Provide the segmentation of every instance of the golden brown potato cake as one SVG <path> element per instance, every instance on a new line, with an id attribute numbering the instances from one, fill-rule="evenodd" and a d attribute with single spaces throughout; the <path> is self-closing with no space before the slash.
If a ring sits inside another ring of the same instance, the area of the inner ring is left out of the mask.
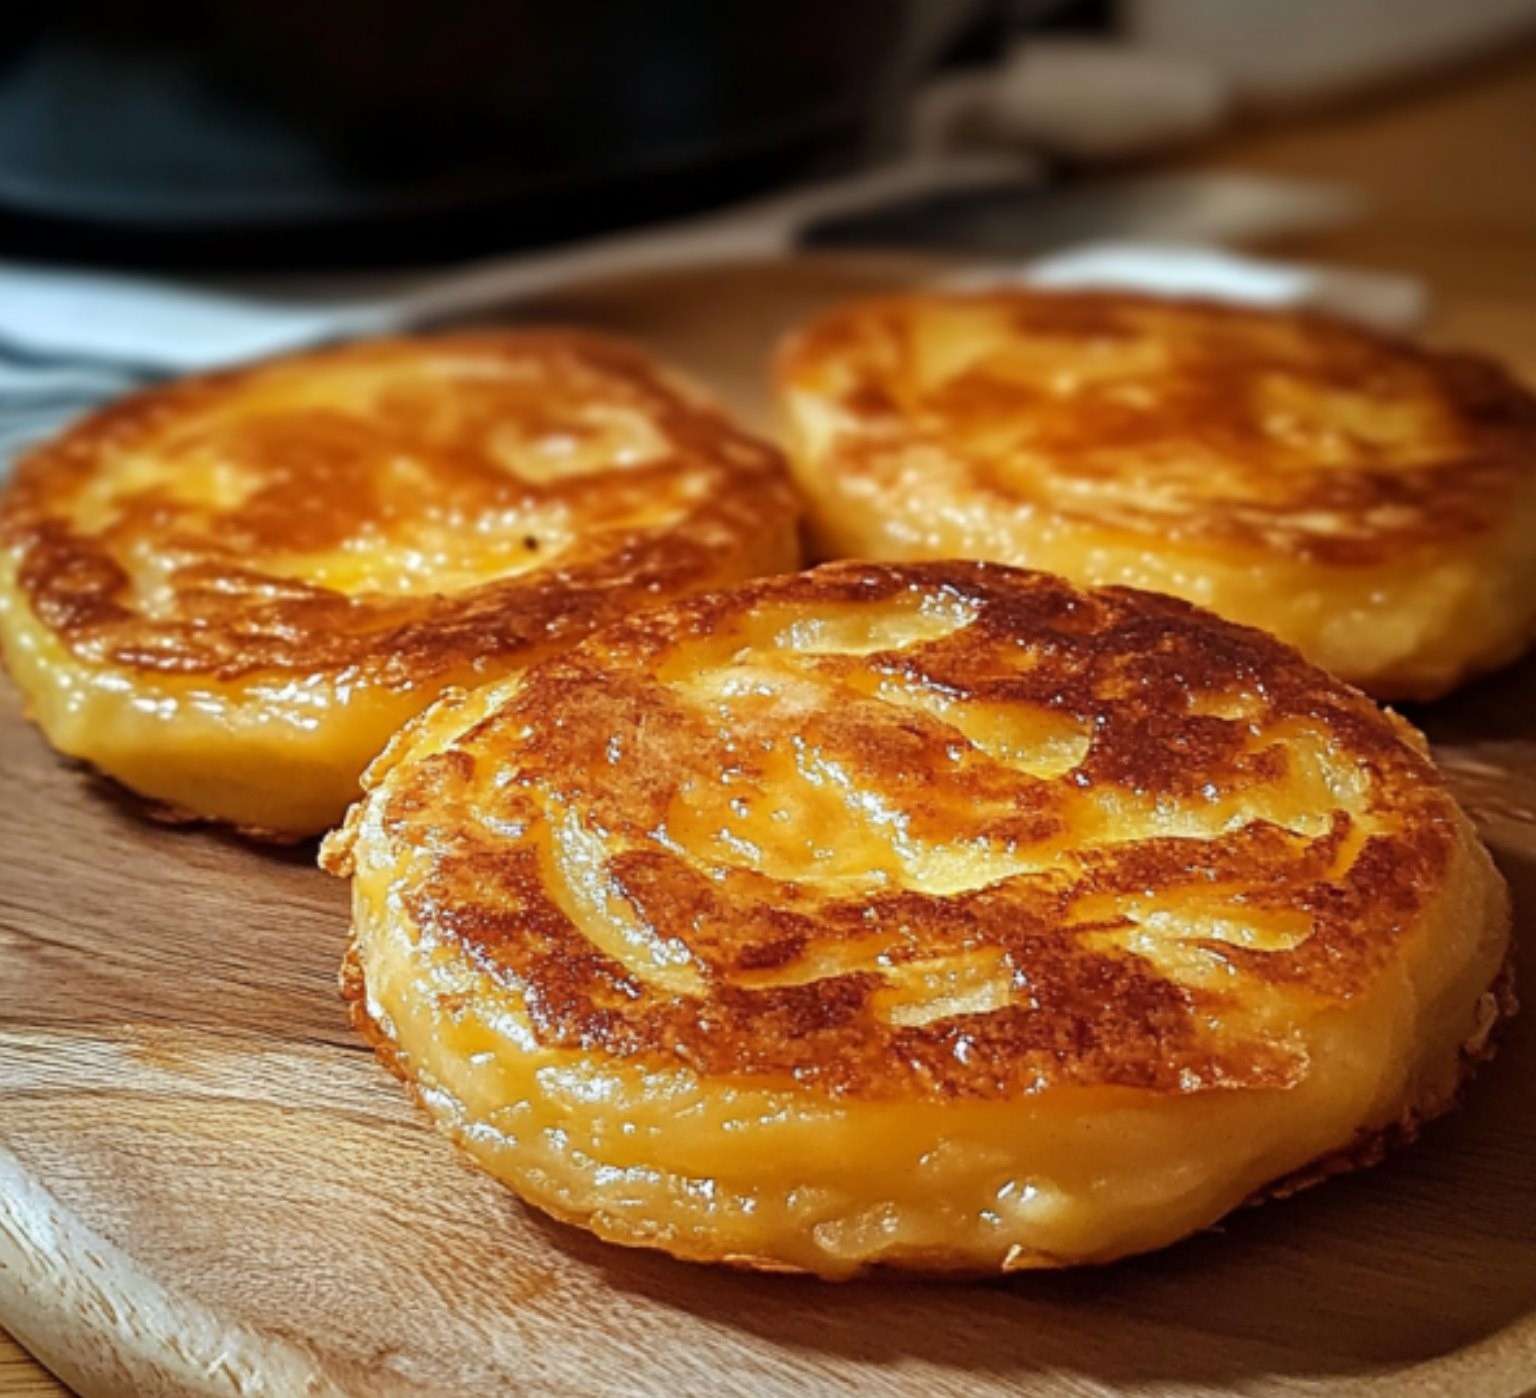
<path id="1" fill-rule="evenodd" d="M 1484 359 L 1431 351 L 1320 317 L 1113 293 L 1012 290 L 971 294 L 912 294 L 836 308 L 791 339 L 779 358 L 779 387 L 793 434 L 792 457 L 822 554 L 904 559 L 966 556 L 1050 569 L 1086 585 L 1129 584 L 1174 594 L 1273 632 L 1331 671 L 1381 697 L 1428 698 L 1515 656 L 1536 632 L 1536 399 Z"/>
<path id="2" fill-rule="evenodd" d="M 354 942 L 343 981 L 359 1025 L 463 1150 L 534 1205 L 611 1240 L 697 1259 L 845 1277 L 873 1265 L 983 1273 L 1107 1260 L 1169 1243 L 1251 1199 L 1370 1159 L 1447 1106 L 1505 1010 L 1509 919 L 1503 882 L 1409 726 L 1272 639 L 1164 596 L 1120 588 L 1086 593 L 1053 576 L 976 563 L 842 564 L 752 584 L 633 617 L 515 678 L 444 698 L 392 742 L 322 861 L 353 880 Z"/>
<path id="3" fill-rule="evenodd" d="M 314 833 L 340 820 L 364 766 L 396 729 L 448 685 L 474 684 L 517 669 L 637 606 L 797 564 L 797 511 L 779 453 L 744 433 L 633 347 L 584 334 L 547 330 L 377 341 L 289 357 L 143 392 L 97 414 L 26 457 L 0 500 L 0 649 L 48 739 L 176 814 L 213 818 L 278 838 Z"/>

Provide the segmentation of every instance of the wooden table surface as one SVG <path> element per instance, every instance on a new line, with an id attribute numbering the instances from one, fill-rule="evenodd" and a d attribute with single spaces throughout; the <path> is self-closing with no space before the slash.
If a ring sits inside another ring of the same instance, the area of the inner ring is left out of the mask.
<path id="1" fill-rule="evenodd" d="M 1250 129 L 1183 158 L 1182 165 L 1253 170 L 1345 180 L 1365 190 L 1375 202 L 1368 216 L 1353 227 L 1266 244 L 1265 252 L 1399 270 L 1425 278 L 1435 295 L 1432 335 L 1502 356 L 1536 380 L 1536 48 L 1528 48 L 1413 93 L 1400 93 L 1269 128 Z M 60 1394 L 66 1391 L 0 1331 L 0 1398 Z"/>
<path id="2" fill-rule="evenodd" d="M 1363 100 L 1350 108 L 1231 136 L 1182 162 L 1193 167 L 1237 169 L 1345 182 L 1362 190 L 1373 203 L 1365 218 L 1347 228 L 1266 243 L 1260 250 L 1278 255 L 1398 271 L 1422 278 L 1433 294 L 1432 337 L 1501 356 L 1529 379 L 1536 380 L 1536 43 L 1418 90 Z"/>

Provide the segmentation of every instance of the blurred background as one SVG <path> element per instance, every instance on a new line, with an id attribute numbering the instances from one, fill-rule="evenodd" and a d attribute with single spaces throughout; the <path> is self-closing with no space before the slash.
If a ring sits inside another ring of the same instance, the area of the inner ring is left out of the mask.
<path id="1" fill-rule="evenodd" d="M 764 355 L 788 323 L 839 296 L 909 282 L 973 278 L 1118 285 L 1324 308 L 1394 330 L 1423 330 L 1488 350 L 1536 371 L 1536 0 L 712 0 L 327 0 L 12 0 L 0 15 L 0 471 L 16 452 L 90 406 L 155 379 L 329 340 L 479 318 L 561 318 L 634 334 L 698 373 L 760 427 Z"/>
<path id="2" fill-rule="evenodd" d="M 902 161 L 935 164 L 984 152 L 1017 160 L 1019 184 L 1056 186 L 1091 171 L 1145 164 L 1259 119 L 1272 123 L 1367 93 L 1423 82 L 1536 32 L 1536 0 L 767 0 L 431 0 L 331 0 L 324 4 L 274 4 L 269 0 L 11 0 L 0 23 L 0 256 L 124 265 L 273 267 L 423 263 L 546 246 L 731 205 L 752 195 Z M 1014 190 L 1011 199 L 900 207 L 803 231 L 821 243 L 916 243 L 1004 253 L 1037 248 L 1044 236 L 1029 226 L 1045 205 Z"/>

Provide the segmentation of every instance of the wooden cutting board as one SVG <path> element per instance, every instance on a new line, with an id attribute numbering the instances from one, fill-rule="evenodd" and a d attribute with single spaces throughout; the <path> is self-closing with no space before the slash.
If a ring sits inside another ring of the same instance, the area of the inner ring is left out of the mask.
<path id="1" fill-rule="evenodd" d="M 1104 1269 L 984 1285 L 874 1282 L 838 1286 L 710 1271 L 605 1246 L 535 1215 L 455 1159 L 348 1029 L 334 987 L 346 922 L 345 887 L 315 870 L 312 846 L 276 854 L 218 834 L 147 825 L 126 796 L 55 758 L 24 724 L 9 688 L 0 699 L 0 1318 L 53 1371 L 86 1394 L 809 1394 L 1379 1393 L 1514 1398 L 1536 1382 L 1536 1013 L 1518 1019 L 1463 1110 L 1382 1168 L 1241 1216 L 1166 1253 Z M 801 263 L 593 289 L 541 312 L 624 329 L 684 363 L 760 422 L 762 352 L 783 324 L 836 295 L 907 276 L 910 263 Z M 1536 662 L 1416 714 L 1515 887 L 1520 936 L 1536 945 Z"/>

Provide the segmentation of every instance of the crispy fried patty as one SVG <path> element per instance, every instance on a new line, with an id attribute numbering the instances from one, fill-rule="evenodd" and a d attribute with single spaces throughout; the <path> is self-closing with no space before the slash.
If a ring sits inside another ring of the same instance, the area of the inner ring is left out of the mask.
<path id="1" fill-rule="evenodd" d="M 1086 593 L 1055 577 L 978 563 L 847 564 L 754 583 L 631 618 L 512 679 L 446 698 L 391 745 L 325 860 L 354 879 L 353 993 L 364 1028 L 464 1149 L 533 1203 L 610 1238 L 692 1257 L 844 1275 L 874 1264 L 972 1272 L 1101 1260 L 1170 1242 L 1256 1194 L 1329 1167 L 1445 1108 L 1498 1013 L 1509 923 L 1502 882 L 1409 727 L 1269 637 L 1166 597 L 1120 588 Z"/>
<path id="2" fill-rule="evenodd" d="M 132 397 L 93 416 L 24 460 L 0 500 L 0 637 L 8 664 L 54 744 L 174 809 L 285 834 L 308 834 L 340 818 L 362 767 L 395 728 L 448 684 L 474 682 L 517 668 L 641 604 L 795 564 L 795 508 L 777 451 L 747 436 L 635 348 L 584 334 L 553 331 L 471 334 L 354 344 L 185 381 Z"/>
<path id="3" fill-rule="evenodd" d="M 779 385 L 794 437 L 793 464 L 810 502 L 820 552 L 894 559 L 969 556 L 1052 569 L 1085 584 L 1133 584 L 1175 594 L 1276 633 L 1331 670 L 1383 697 L 1430 697 L 1520 651 L 1536 628 L 1536 400 L 1494 365 L 1471 356 L 1436 352 L 1317 316 L 1113 293 L 1020 291 L 913 295 L 858 302 L 832 311 L 791 338 L 779 360 Z"/>

